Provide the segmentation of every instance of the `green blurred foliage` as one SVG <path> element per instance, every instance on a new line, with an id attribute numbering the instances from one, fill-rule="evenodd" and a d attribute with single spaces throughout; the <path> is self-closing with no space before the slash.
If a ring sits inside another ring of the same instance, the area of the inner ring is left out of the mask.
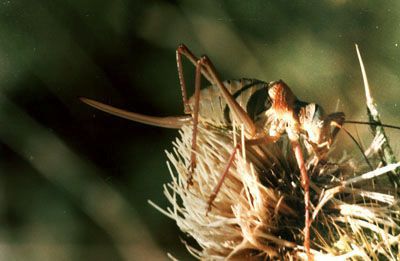
<path id="1" fill-rule="evenodd" d="M 87 96 L 135 111 L 156 115 L 171 115 L 183 113 L 175 62 L 175 49 L 180 42 L 185 43 L 197 54 L 207 54 L 214 62 L 223 79 L 246 77 L 270 81 L 283 78 L 301 99 L 323 104 L 327 111 L 333 111 L 340 99 L 339 110 L 344 111 L 349 119 L 366 119 L 361 76 L 354 46 L 357 42 L 361 49 L 374 96 L 380 107 L 385 122 L 399 125 L 397 100 L 400 92 L 400 2 L 396 1 L 244 1 L 240 0 L 180 1 L 93 1 L 61 0 L 15 1 L 0 1 L 0 247 L 0 259 L 5 260 L 78 260 L 166 259 L 166 251 L 183 260 L 189 257 L 179 239 L 185 235 L 179 233 L 172 222 L 148 205 L 147 198 L 166 207 L 161 185 L 169 180 L 164 149 L 169 149 L 177 131 L 160 129 L 129 122 L 94 110 L 80 103 L 77 96 Z M 185 61 L 185 73 L 188 83 L 193 83 L 193 68 Z M 368 129 L 359 127 L 359 133 L 368 133 Z"/>

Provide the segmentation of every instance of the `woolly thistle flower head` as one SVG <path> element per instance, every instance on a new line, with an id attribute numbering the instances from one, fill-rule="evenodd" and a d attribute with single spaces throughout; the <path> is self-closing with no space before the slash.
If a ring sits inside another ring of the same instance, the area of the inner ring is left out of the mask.
<path id="1" fill-rule="evenodd" d="M 180 131 L 180 137 L 173 143 L 174 147 L 173 152 L 167 152 L 168 164 L 172 179 L 164 188 L 164 193 L 172 205 L 165 210 L 153 204 L 157 208 L 166 215 L 175 220 L 179 228 L 197 242 L 197 246 L 186 245 L 191 254 L 200 259 L 210 260 L 233 259 L 292 260 L 308 259 L 303 244 L 304 215 L 305 211 L 304 194 L 300 181 L 299 167 L 294 159 L 287 137 L 283 136 L 276 143 L 248 146 L 244 146 L 244 135 L 235 130 L 217 128 L 201 121 L 197 132 L 196 167 L 193 174 L 193 185 L 187 186 L 191 161 L 192 126 L 184 126 Z M 311 252 L 315 260 L 400 260 L 399 248 L 400 234 L 400 207 L 397 188 L 400 183 L 399 170 L 400 163 L 393 163 L 395 158 L 380 122 L 378 111 L 371 96 L 363 63 L 356 45 L 365 87 L 369 118 L 377 125 L 374 131 L 374 139 L 361 160 L 352 155 L 338 160 L 329 156 L 327 161 L 312 165 L 313 154 L 306 157 L 307 172 L 310 177 L 310 198 L 312 218 L 311 231 Z M 237 143 L 241 144 L 241 149 L 230 166 L 228 173 L 213 203 L 211 211 L 207 214 L 208 202 L 225 169 Z M 391 163 L 383 167 L 381 163 Z"/>
<path id="2" fill-rule="evenodd" d="M 172 206 L 164 210 L 157 207 L 163 213 L 176 221 L 179 228 L 197 242 L 197 246 L 186 245 L 191 254 L 200 259 L 215 260 L 230 258 L 237 259 L 292 259 L 307 258 L 303 247 L 304 209 L 304 193 L 300 183 L 300 176 L 297 164 L 292 154 L 288 140 L 284 136 L 278 143 L 255 146 L 243 146 L 230 167 L 228 174 L 212 206 L 211 210 L 207 215 L 208 201 L 226 166 L 237 142 L 241 142 L 240 135 L 235 131 L 216 128 L 208 125 L 199 124 L 198 133 L 197 164 L 193 176 L 193 185 L 187 186 L 190 162 L 192 130 L 191 126 L 184 126 L 180 132 L 180 137 L 173 143 L 174 147 L 173 152 L 167 152 L 172 181 L 164 186 L 164 193 Z M 379 176 L 396 168 L 396 164 L 365 173 L 368 166 L 347 157 L 338 161 L 331 158 L 327 163 L 315 166 L 309 165 L 308 172 L 311 177 L 311 197 L 313 222 L 311 226 L 311 251 L 315 258 L 369 259 L 394 258 L 398 252 L 399 228 L 398 223 L 399 207 L 395 191 Z M 376 147 L 371 149 L 370 159 L 376 158 Z M 381 144 L 374 141 L 373 146 Z"/>

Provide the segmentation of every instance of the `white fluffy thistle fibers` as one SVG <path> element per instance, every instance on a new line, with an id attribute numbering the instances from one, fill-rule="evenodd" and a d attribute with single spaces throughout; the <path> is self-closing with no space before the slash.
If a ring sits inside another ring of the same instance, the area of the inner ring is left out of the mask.
<path id="1" fill-rule="evenodd" d="M 290 149 L 288 139 L 284 135 L 277 143 L 252 146 L 245 146 L 242 132 L 232 129 L 223 129 L 214 127 L 203 122 L 199 124 L 197 139 L 197 161 L 193 176 L 193 185 L 187 186 L 191 154 L 192 126 L 184 126 L 180 131 L 180 137 L 173 143 L 174 147 L 173 152 L 167 152 L 169 168 L 172 180 L 164 186 L 164 192 L 171 205 L 165 210 L 151 203 L 164 214 L 175 220 L 179 228 L 197 242 L 196 246 L 185 244 L 191 254 L 199 259 L 206 260 L 238 259 L 255 260 L 289 260 L 308 259 L 303 246 L 304 210 L 304 192 L 300 183 L 300 176 L 297 164 Z M 359 160 L 350 155 L 338 160 L 330 156 L 323 162 L 313 165 L 313 154 L 305 157 L 310 184 L 312 222 L 311 227 L 311 252 L 315 260 L 400 260 L 400 208 L 398 187 L 400 183 L 399 168 L 380 122 L 379 115 L 370 93 L 365 71 L 358 48 L 357 52 L 362 70 L 367 99 L 368 113 L 373 124 L 374 138 L 370 146 L 364 153 L 364 160 Z M 219 180 L 237 143 L 241 144 L 241 148 L 230 167 L 228 174 L 212 206 L 211 211 L 207 214 L 208 203 L 210 196 Z"/>
<path id="2" fill-rule="evenodd" d="M 293 259 L 306 258 L 303 248 L 304 205 L 303 194 L 299 178 L 298 168 L 285 138 L 274 144 L 248 147 L 238 154 L 213 204 L 212 210 L 206 215 L 208 200 L 224 169 L 237 141 L 233 131 L 219 129 L 201 124 L 198 133 L 197 166 L 193 175 L 193 185 L 188 187 L 186 183 L 189 172 L 191 145 L 191 126 L 186 126 L 181 129 L 180 136 L 174 143 L 173 153 L 167 152 L 172 181 L 164 186 L 164 192 L 172 206 L 164 210 L 157 207 L 163 213 L 176 221 L 180 229 L 197 241 L 198 246 L 187 246 L 188 250 L 198 259 L 215 260 L 230 258 L 263 259 Z M 308 171 L 312 181 L 311 188 L 313 214 L 311 251 L 316 259 L 329 258 L 337 260 L 351 259 L 358 260 L 397 259 L 400 235 L 399 220 L 400 209 L 396 194 L 391 185 L 380 179 L 387 172 L 395 169 L 400 164 L 393 164 L 366 173 L 367 164 L 361 163 L 355 164 L 351 158 L 336 162 L 331 162 L 312 167 Z"/>

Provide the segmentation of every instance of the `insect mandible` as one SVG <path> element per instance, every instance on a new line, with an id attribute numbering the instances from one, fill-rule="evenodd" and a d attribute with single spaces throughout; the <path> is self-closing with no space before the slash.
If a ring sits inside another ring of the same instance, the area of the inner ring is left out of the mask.
<path id="1" fill-rule="evenodd" d="M 338 112 L 326 115 L 321 106 L 314 103 L 309 103 L 299 100 L 284 81 L 280 80 L 267 83 L 259 80 L 245 79 L 226 81 L 221 81 L 213 64 L 207 56 L 197 57 L 184 45 L 180 45 L 176 51 L 177 66 L 182 95 L 185 116 L 155 117 L 127 111 L 87 98 L 79 98 L 85 103 L 102 111 L 137 122 L 167 128 L 180 128 L 185 124 L 192 124 L 193 128 L 192 136 L 190 174 L 188 180 L 188 185 L 192 184 L 192 176 L 196 166 L 197 129 L 199 122 L 220 127 L 232 127 L 232 120 L 244 125 L 246 144 L 253 145 L 275 142 L 286 133 L 290 141 L 301 175 L 301 184 L 304 190 L 305 212 L 304 245 L 308 258 L 311 258 L 310 249 L 310 203 L 309 180 L 299 140 L 301 136 L 308 148 L 314 153 L 317 160 L 321 159 L 325 156 L 344 122 L 344 113 Z M 187 98 L 187 89 L 183 74 L 182 56 L 186 56 L 196 69 L 194 96 Z M 218 184 L 211 195 L 208 203 L 209 211 L 229 168 L 228 165 Z M 208 88 L 201 89 L 201 76 L 205 77 L 211 84 Z M 238 147 L 236 147 L 230 156 L 233 157 Z"/>

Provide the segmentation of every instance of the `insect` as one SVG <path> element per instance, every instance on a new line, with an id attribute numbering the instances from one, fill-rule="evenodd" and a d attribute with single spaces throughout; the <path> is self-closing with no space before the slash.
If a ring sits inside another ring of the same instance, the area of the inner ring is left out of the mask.
<path id="1" fill-rule="evenodd" d="M 323 159 L 345 121 L 345 115 L 341 111 L 325 115 L 323 108 L 315 103 L 309 103 L 299 100 L 284 81 L 280 80 L 267 83 L 263 81 L 252 79 L 245 79 L 226 81 L 221 81 L 213 64 L 207 56 L 197 57 L 184 45 L 180 45 L 176 51 L 177 66 L 185 116 L 155 117 L 127 111 L 87 98 L 79 98 L 85 103 L 91 106 L 114 115 L 145 124 L 168 128 L 180 128 L 187 123 L 193 126 L 191 151 L 190 175 L 187 182 L 189 187 L 192 182 L 192 176 L 196 167 L 197 130 L 199 122 L 220 127 L 231 128 L 233 120 L 244 125 L 246 144 L 253 145 L 275 142 L 284 134 L 288 135 L 301 175 L 301 184 L 304 190 L 305 212 L 304 245 L 308 258 L 312 258 L 310 251 L 310 201 L 309 180 L 300 143 L 300 136 L 305 143 L 308 149 L 313 152 L 317 161 Z M 195 88 L 194 95 L 188 99 L 186 85 L 183 74 L 182 57 L 186 57 L 195 67 Z M 217 195 L 238 147 L 232 151 L 226 170 L 221 174 L 221 178 L 210 197 L 208 202 L 210 210 L 213 201 Z M 210 82 L 210 87 L 201 89 L 201 80 L 202 76 Z"/>

